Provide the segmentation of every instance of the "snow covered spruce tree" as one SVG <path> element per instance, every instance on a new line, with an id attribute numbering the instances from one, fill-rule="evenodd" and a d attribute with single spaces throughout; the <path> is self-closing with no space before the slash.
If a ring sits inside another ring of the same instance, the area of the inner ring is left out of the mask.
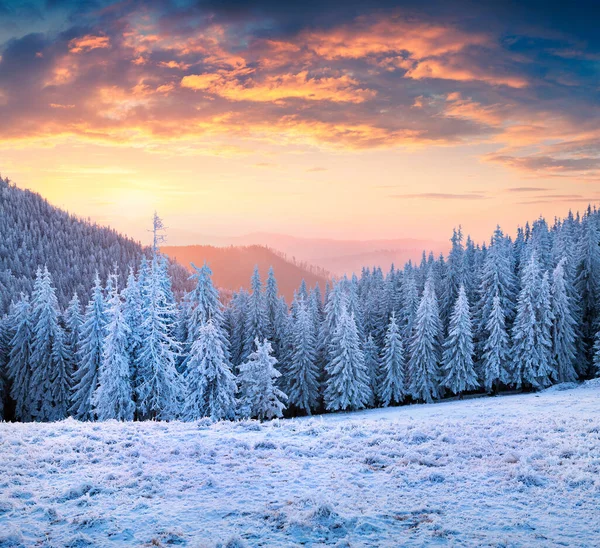
<path id="1" fill-rule="evenodd" d="M 195 271 L 192 277 L 196 279 L 196 286 L 190 294 L 188 299 L 189 313 L 187 323 L 187 340 L 185 344 L 185 353 L 189 355 L 184 359 L 183 370 L 187 369 L 187 363 L 190 359 L 192 346 L 199 336 L 200 330 L 210 319 L 218 336 L 221 349 L 224 358 L 230 369 L 230 359 L 229 340 L 225 325 L 223 307 L 217 290 L 214 286 L 212 280 L 212 271 L 206 263 L 200 268 L 192 265 Z"/>
<path id="2" fill-rule="evenodd" d="M 548 343 L 546 332 L 547 327 L 546 307 L 550 304 L 546 302 L 547 297 L 541 293 L 542 286 L 537 258 L 533 253 L 528 262 L 522 269 L 522 288 L 519 295 L 517 307 L 517 313 L 512 332 L 513 345 L 512 350 L 512 369 L 513 381 L 518 389 L 524 385 L 536 388 L 544 388 L 548 383 L 548 377 L 550 370 L 549 358 L 550 354 L 546 351 Z"/>
<path id="3" fill-rule="evenodd" d="M 69 381 L 67 370 L 64 333 L 59 321 L 60 314 L 55 290 L 47 267 L 38 270 L 36 277 L 32 299 L 32 311 L 31 374 L 29 397 L 33 419 L 40 421 L 54 421 L 66 418 L 69 398 Z"/>
<path id="4" fill-rule="evenodd" d="M 441 348 L 441 341 L 442 333 L 436 294 L 431 276 L 429 276 L 425 284 L 423 293 L 415 319 L 413 338 L 411 344 L 411 354 L 408 366 L 409 380 L 410 378 L 409 392 L 414 399 L 430 402 L 439 395 Z"/>
<path id="5" fill-rule="evenodd" d="M 0 318 L 0 420 L 4 420 L 8 417 L 5 416 L 5 403 L 8 398 L 8 386 L 7 365 L 10 348 L 10 341 L 12 337 L 8 315 L 6 314 Z"/>
<path id="6" fill-rule="evenodd" d="M 412 267 L 409 263 L 409 267 L 406 271 L 402 282 L 400 299 L 401 305 L 401 316 L 400 321 L 401 329 L 404 340 L 412 340 L 414 324 L 419 304 L 419 296 L 414 272 Z"/>
<path id="7" fill-rule="evenodd" d="M 209 318 L 206 322 L 202 323 L 196 331 L 197 335 L 186 361 L 186 367 L 184 375 L 185 392 L 184 407 L 182 414 L 183 420 L 196 420 L 206 416 L 214 420 L 231 419 L 235 418 L 237 402 L 235 396 L 237 388 L 235 379 L 225 352 L 224 343 L 213 318 Z"/>
<path id="8" fill-rule="evenodd" d="M 493 301 L 497 295 L 507 329 L 511 326 L 514 319 L 515 311 L 517 282 L 513 271 L 512 250 L 509 239 L 503 233 L 498 225 L 492 237 L 490 246 L 484 258 L 479 289 L 479 298 L 474 312 L 475 320 L 475 329 L 476 349 L 478 357 L 482 356 L 486 342 L 490 336 L 488 327 L 492 313 Z"/>
<path id="9" fill-rule="evenodd" d="M 455 305 L 458 295 L 460 286 L 464 284 L 465 275 L 464 268 L 464 252 L 462 228 L 459 226 L 458 230 L 454 229 L 451 241 L 452 245 L 446 265 L 446 275 L 444 280 L 440 311 L 440 318 L 444 329 L 447 329 L 450 319 L 451 314 Z"/>
<path id="10" fill-rule="evenodd" d="M 380 385 L 382 376 L 381 367 L 381 361 L 379 357 L 379 352 L 373 336 L 369 332 L 364 348 L 364 355 L 365 367 L 369 381 L 371 396 L 367 404 L 370 407 L 374 406 L 380 392 Z"/>
<path id="11" fill-rule="evenodd" d="M 354 315 L 347 311 L 345 306 L 337 323 L 330 348 L 329 361 L 326 367 L 327 379 L 324 393 L 325 405 L 328 410 L 355 410 L 364 408 L 372 398 L 368 374 L 365 367 L 364 354 L 360 346 L 360 341 L 357 326 Z"/>
<path id="12" fill-rule="evenodd" d="M 594 335 L 599 326 L 600 302 L 600 237 L 597 216 L 588 211 L 581 223 L 580 236 L 576 253 L 575 283 L 576 293 L 579 297 L 581 306 L 580 327 L 584 352 L 586 360 L 579 364 L 579 372 L 582 376 L 587 374 L 587 359 L 591 353 Z"/>
<path id="13" fill-rule="evenodd" d="M 553 321 L 553 316 L 551 308 L 551 294 L 548 271 L 545 271 L 542 276 L 536 310 L 537 319 L 539 331 L 538 348 L 541 358 L 538 373 L 538 382 L 543 386 L 548 386 L 557 378 L 557 374 L 554 365 L 552 350 L 552 341 L 551 337 Z"/>
<path id="14" fill-rule="evenodd" d="M 281 375 L 275 367 L 277 360 L 273 357 L 271 344 L 265 339 L 261 342 L 256 338 L 255 343 L 256 350 L 251 353 L 247 361 L 240 365 L 238 378 L 240 387 L 240 417 L 257 418 L 261 420 L 281 417 L 285 408 L 284 403 L 287 399 L 287 395 L 277 388 L 275 381 Z"/>
<path id="15" fill-rule="evenodd" d="M 593 373 L 596 377 L 600 377 L 600 330 L 596 333 L 595 340 L 593 351 L 593 359 L 592 363 L 593 369 Z"/>
<path id="16" fill-rule="evenodd" d="M 31 370 L 30 347 L 32 340 L 31 311 L 29 298 L 22 293 L 20 298 L 12 308 L 9 318 L 11 329 L 13 336 L 9 346 L 10 348 L 7 366 L 7 375 L 11 383 L 10 396 L 15 403 L 15 418 L 19 421 L 25 422 L 33 419 L 32 403 L 30 399 Z"/>
<path id="17" fill-rule="evenodd" d="M 77 294 L 75 293 L 72 298 L 64 315 L 65 320 L 66 334 L 65 343 L 67 359 L 67 372 L 71 380 L 77 367 L 80 335 L 83 322 L 83 317 L 81 313 L 81 305 Z"/>
<path id="18" fill-rule="evenodd" d="M 493 298 L 491 311 L 485 328 L 488 334 L 484 344 L 484 351 L 481 366 L 481 374 L 483 386 L 486 391 L 492 391 L 496 392 L 500 383 L 508 384 L 510 381 L 510 353 L 509 338 L 506 329 L 504 312 L 500 297 L 497 293 Z"/>
<path id="19" fill-rule="evenodd" d="M 402 402 L 406 393 L 405 368 L 406 366 L 403 345 L 396 319 L 395 314 L 392 313 L 385 337 L 385 345 L 383 351 L 381 362 L 381 379 L 379 385 L 379 400 L 383 406 L 388 406 L 393 403 L 398 404 Z"/>
<path id="20" fill-rule="evenodd" d="M 101 283 L 98 275 L 96 274 L 95 283 L 90 301 L 86 307 L 83 323 L 80 332 L 78 357 L 78 366 L 72 381 L 72 388 L 70 414 L 78 420 L 90 420 L 94 419 L 92 407 L 92 397 L 98 385 L 98 372 L 103 356 L 103 347 L 105 334 L 106 318 L 105 302 Z"/>
<path id="21" fill-rule="evenodd" d="M 317 407 L 319 394 L 319 373 L 316 361 L 316 344 L 314 332 L 314 324 L 309 309 L 302 298 L 298 305 L 292 328 L 293 352 L 289 365 L 286 372 L 288 376 L 288 391 L 289 403 L 297 409 L 310 415 Z"/>
<path id="22" fill-rule="evenodd" d="M 227 328 L 229 337 L 231 353 L 231 359 L 235 372 L 242 362 L 244 350 L 245 329 L 248 306 L 249 296 L 248 292 L 241 288 L 240 291 L 233 294 L 232 298 L 225 312 Z"/>
<path id="23" fill-rule="evenodd" d="M 131 331 L 125 319 L 123 312 L 123 304 L 118 289 L 117 274 L 112 274 L 112 293 L 107 305 L 107 311 L 106 336 L 104 342 L 102 359 L 98 373 L 98 385 L 92 397 L 92 408 L 97 419 L 102 421 L 112 419 L 123 421 L 133 420 L 135 408 L 133 397 L 131 378 L 131 360 L 128 341 Z"/>
<path id="24" fill-rule="evenodd" d="M 263 289 L 258 267 L 256 265 L 251 280 L 251 293 L 248 300 L 248 306 L 245 319 L 243 347 L 242 354 L 242 361 L 247 360 L 249 356 L 253 351 L 254 344 L 256 339 L 263 340 L 268 336 L 268 324 Z"/>
<path id="25" fill-rule="evenodd" d="M 136 390 L 139 385 L 139 381 L 137 367 L 142 339 L 142 333 L 143 315 L 142 308 L 143 304 L 139 278 L 136 277 L 133 267 L 130 267 L 126 285 L 121 294 L 123 302 L 123 314 L 124 320 L 128 327 L 129 331 L 127 339 L 127 349 L 128 353 L 133 394 L 133 400 L 136 401 Z"/>
<path id="26" fill-rule="evenodd" d="M 277 281 L 274 272 L 273 267 L 270 267 L 265 287 L 264 297 L 265 303 L 267 330 L 267 338 L 271 341 L 273 349 L 274 355 L 281 362 L 280 350 L 282 337 L 282 331 L 284 328 L 284 317 L 287 313 L 287 306 L 281 300 L 279 294 Z"/>
<path id="27" fill-rule="evenodd" d="M 442 385 L 461 398 L 463 393 L 468 390 L 474 390 L 478 388 L 477 376 L 474 369 L 473 360 L 473 352 L 474 348 L 473 341 L 471 315 L 464 285 L 460 285 L 458 295 L 450 319 L 448 335 L 443 347 L 443 363 L 442 370 L 443 378 Z"/>
<path id="28" fill-rule="evenodd" d="M 159 245 L 163 240 L 164 226 L 161 219 L 155 213 L 153 226 L 154 240 L 152 261 L 142 289 L 142 297 L 144 304 L 141 331 L 141 344 L 137 366 L 138 382 L 136 389 L 138 418 L 145 419 L 171 420 L 176 418 L 180 409 L 180 399 L 182 395 L 181 379 L 176 369 L 176 358 L 179 352 L 179 346 L 173 335 L 175 324 L 176 308 L 172 299 L 166 259 L 159 253 Z"/>

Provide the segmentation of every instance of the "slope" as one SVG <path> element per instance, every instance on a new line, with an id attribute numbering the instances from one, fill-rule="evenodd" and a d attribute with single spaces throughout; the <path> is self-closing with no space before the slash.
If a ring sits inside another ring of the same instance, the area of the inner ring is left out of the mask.
<path id="1" fill-rule="evenodd" d="M 30 292 L 38 266 L 47 265 L 56 287 L 60 305 L 65 306 L 75 291 L 81 299 L 87 299 L 96 271 L 104 280 L 117 264 L 123 278 L 127 275 L 128 267 L 137 263 L 148 250 L 139 243 L 113 230 L 82 219 L 52 205 L 39 194 L 26 190 L 20 189 L 8 180 L 0 177 L 0 313 L 7 311 L 11 299 L 17 297 L 21 291 Z M 187 284 L 187 277 L 179 266 L 174 266 L 172 270 L 176 291 L 181 291 Z"/>
<path id="2" fill-rule="evenodd" d="M 600 530 L 600 480 L 598 474 L 600 384 L 592 380 L 578 388 L 562 391 L 558 387 L 542 393 L 373 410 L 351 414 L 268 422 L 179 423 L 78 423 L 72 419 L 54 424 L 0 424 L 0 545 L 5 546 L 139 546 L 224 546 L 248 547 L 255 546 L 597 546 Z"/>
<path id="3" fill-rule="evenodd" d="M 235 291 L 242 287 L 248 289 L 253 268 L 258 265 L 261 276 L 264 281 L 271 266 L 273 267 L 278 283 L 280 292 L 289 301 L 293 298 L 293 294 L 304 278 L 309 287 L 314 287 L 318 282 L 322 291 L 328 279 L 327 273 L 323 270 L 311 268 L 308 264 L 300 264 L 288 259 L 282 254 L 264 246 L 259 245 L 238 247 L 238 246 L 223 247 L 203 246 L 164 246 L 161 251 L 180 264 L 190 268 L 191 263 L 201 266 L 206 260 L 212 270 L 214 275 L 213 279 L 216 286 L 222 289 Z"/>

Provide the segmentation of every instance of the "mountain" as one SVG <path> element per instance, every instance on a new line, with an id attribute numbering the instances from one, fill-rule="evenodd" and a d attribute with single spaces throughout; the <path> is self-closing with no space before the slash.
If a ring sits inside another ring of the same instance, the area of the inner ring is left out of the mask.
<path id="1" fill-rule="evenodd" d="M 46 265 L 52 275 L 60 305 L 65 307 L 75 291 L 86 302 L 96 273 L 104 280 L 117 264 L 123 282 L 131 265 L 136 265 L 148 250 L 140 244 L 110 228 L 101 226 L 82 219 L 52 205 L 39 194 L 19 188 L 7 179 L 0 178 L 0 313 L 5 312 L 13 298 L 17 297 L 21 291 L 31 292 L 37 268 Z M 175 291 L 179 293 L 189 286 L 187 271 L 174 263 L 171 267 Z"/>
<path id="2" fill-rule="evenodd" d="M 200 266 L 206 261 L 211 268 L 215 285 L 221 289 L 235 291 L 242 287 L 248 289 L 250 284 L 250 280 L 254 267 L 258 265 L 261 278 L 265 280 L 269 269 L 272 265 L 279 285 L 279 291 L 289 302 L 293 297 L 303 278 L 309 287 L 314 287 L 317 282 L 323 291 L 329 277 L 328 273 L 305 264 L 290 260 L 284 255 L 265 246 L 258 245 L 221 247 L 198 245 L 192 246 L 165 246 L 161 248 L 162 252 L 175 261 L 191 270 L 191 263 Z"/>
<path id="3" fill-rule="evenodd" d="M 173 239 L 183 242 L 191 242 L 217 246 L 239 246 L 260 245 L 279 250 L 294 259 L 318 266 L 338 276 L 360 272 L 363 266 L 377 265 L 387 271 L 392 263 L 401 268 L 409 260 L 420 262 L 423 251 L 432 251 L 436 256 L 440 253 L 446 254 L 449 248 L 449 243 L 432 240 L 406 238 L 402 239 L 352 240 L 342 240 L 319 238 L 304 238 L 271 233 L 255 233 L 234 237 L 222 237 L 208 236 L 189 233 L 174 233 Z"/>

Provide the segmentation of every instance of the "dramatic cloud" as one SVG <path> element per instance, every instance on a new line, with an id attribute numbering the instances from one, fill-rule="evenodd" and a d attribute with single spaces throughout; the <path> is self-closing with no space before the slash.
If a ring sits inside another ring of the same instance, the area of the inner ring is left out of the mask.
<path id="1" fill-rule="evenodd" d="M 596 84 L 600 41 L 565 12 L 564 28 L 555 28 L 537 11 L 528 7 L 491 11 L 471 5 L 454 13 L 440 1 L 426 9 L 417 2 L 409 2 L 400 10 L 390 2 L 376 2 L 369 8 L 353 0 L 344 11 L 332 2 L 281 5 L 274 2 L 144 2 L 133 0 L 129 2 L 52 2 L 22 13 L 5 9 L 15 29 L 30 26 L 37 32 L 9 34 L 0 49 L 0 115 L 3 129 L 0 140 L 11 146 L 34 139 L 47 143 L 68 138 L 160 148 L 158 144 L 169 140 L 196 141 L 222 136 L 289 145 L 359 149 L 486 143 L 496 148 L 482 159 L 536 176 L 572 176 L 596 180 L 600 175 L 600 103 Z"/>
<path id="2" fill-rule="evenodd" d="M 72 53 L 79 53 L 97 49 L 101 49 L 110 47 L 109 38 L 106 36 L 99 36 L 88 35 L 77 38 L 75 38 L 69 42 L 69 51 Z"/>

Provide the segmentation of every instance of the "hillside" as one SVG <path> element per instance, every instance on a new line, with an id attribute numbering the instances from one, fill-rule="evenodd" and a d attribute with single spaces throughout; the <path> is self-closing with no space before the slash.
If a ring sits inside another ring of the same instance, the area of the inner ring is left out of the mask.
<path id="1" fill-rule="evenodd" d="M 200 266 L 206 261 L 213 271 L 213 279 L 216 286 L 222 289 L 235 291 L 242 287 L 249 288 L 250 280 L 254 267 L 258 265 L 262 280 L 266 279 L 269 268 L 273 267 L 278 283 L 280 292 L 289 302 L 303 279 L 309 287 L 314 287 L 318 283 L 323 291 L 328 278 L 327 273 L 311 268 L 307 265 L 298 264 L 288 259 L 280 253 L 264 246 L 255 245 L 251 246 L 239 246 L 219 247 L 194 245 L 196 246 L 164 246 L 161 251 L 180 264 L 191 269 L 190 262 Z"/>
<path id="2" fill-rule="evenodd" d="M 64 307 L 76 291 L 81 299 L 87 299 L 96 270 L 104 280 L 117 264 L 124 280 L 130 265 L 137 264 L 147 250 L 142 245 L 112 229 L 82 219 L 52 205 L 39 194 L 19 188 L 12 183 L 0 177 L 0 314 L 6 311 L 11 299 L 18 297 L 21 291 L 30 292 L 38 266 L 47 265 L 56 287 L 60 304 Z M 181 291 L 187 284 L 187 278 L 180 267 L 174 266 L 171 270 L 176 291 Z"/>
<path id="3" fill-rule="evenodd" d="M 267 422 L 123 423 L 81 423 L 71 419 L 53 424 L 0 424 L 0 475 L 3 487 L 0 497 L 0 546 L 167 546 L 174 545 L 235 547 L 272 546 L 596 546 L 600 533 L 599 515 L 600 391 L 597 380 L 566 391 L 562 385 L 541 393 L 381 409 L 320 417 Z"/>

